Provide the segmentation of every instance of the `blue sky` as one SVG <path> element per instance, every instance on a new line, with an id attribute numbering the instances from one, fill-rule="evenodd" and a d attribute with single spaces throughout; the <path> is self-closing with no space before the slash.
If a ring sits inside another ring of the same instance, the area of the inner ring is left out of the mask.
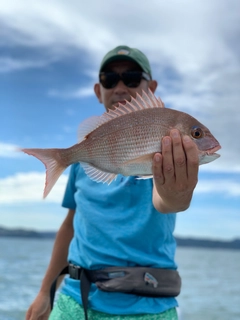
<path id="1" fill-rule="evenodd" d="M 40 3 L 24 0 L 20 2 L 0 0 L 0 108 L 1 112 L 0 141 L 0 225 L 8 227 L 22 227 L 40 230 L 57 230 L 67 211 L 61 207 L 61 201 L 67 179 L 68 169 L 63 174 L 46 200 L 42 200 L 45 172 L 43 165 L 34 158 L 15 151 L 19 147 L 67 147 L 76 143 L 78 127 L 81 121 L 93 115 L 100 115 L 104 110 L 94 95 L 93 86 L 97 79 L 99 64 L 104 54 L 117 45 L 124 44 L 139 48 L 149 57 L 153 71 L 153 76 L 159 83 L 156 95 L 161 97 L 167 107 L 188 112 L 208 127 L 221 144 L 221 158 L 200 168 L 199 181 L 189 210 L 179 213 L 175 235 L 181 236 L 204 237 L 216 239 L 232 239 L 240 237 L 240 147 L 239 138 L 240 116 L 239 108 L 240 98 L 240 52 L 239 39 L 240 29 L 239 20 L 240 4 L 238 0 L 186 1 L 151 1 L 140 6 L 138 1 L 113 1 L 107 0 L 102 3 L 92 0 L 83 3 L 78 1 L 48 1 L 44 0 Z"/>

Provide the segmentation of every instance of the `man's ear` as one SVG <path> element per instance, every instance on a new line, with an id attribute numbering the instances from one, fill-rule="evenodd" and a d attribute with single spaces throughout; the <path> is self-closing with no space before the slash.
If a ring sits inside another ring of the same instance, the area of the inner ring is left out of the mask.
<path id="1" fill-rule="evenodd" d="M 101 93 L 100 84 L 98 83 L 97 82 L 94 86 L 94 91 L 100 103 L 102 103 Z"/>
<path id="2" fill-rule="evenodd" d="M 150 90 L 154 93 L 156 89 L 158 84 L 156 80 L 150 80 L 148 86 Z"/>

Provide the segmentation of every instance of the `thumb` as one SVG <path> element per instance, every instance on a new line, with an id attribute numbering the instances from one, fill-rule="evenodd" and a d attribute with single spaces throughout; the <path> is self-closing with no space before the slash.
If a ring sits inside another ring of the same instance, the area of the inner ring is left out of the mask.
<path id="1" fill-rule="evenodd" d="M 30 320 L 31 319 L 32 309 L 33 308 L 29 308 L 26 314 L 25 320 Z"/>

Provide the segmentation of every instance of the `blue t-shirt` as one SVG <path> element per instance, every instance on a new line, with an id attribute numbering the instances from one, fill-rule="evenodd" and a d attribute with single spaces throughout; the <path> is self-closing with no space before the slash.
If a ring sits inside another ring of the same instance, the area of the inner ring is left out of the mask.
<path id="1" fill-rule="evenodd" d="M 69 179 L 63 201 L 63 207 L 76 210 L 74 217 L 74 236 L 70 244 L 68 258 L 69 262 L 90 269 L 98 269 L 115 266 L 142 266 L 177 269 L 174 259 L 176 244 L 173 235 L 175 224 L 176 214 L 163 214 L 156 211 L 152 204 L 152 192 L 153 184 L 152 179 L 140 180 L 135 177 L 125 177 L 120 175 L 109 185 L 92 181 L 85 173 L 79 164 L 74 164 L 71 168 Z M 102 312 L 114 314 L 160 313 L 178 305 L 175 298 L 162 298 L 142 297 L 131 294 L 102 292 L 92 283 L 89 298 L 89 307 Z M 72 296 L 78 303 L 82 304 L 79 281 L 66 278 L 62 291 L 66 294 Z"/>

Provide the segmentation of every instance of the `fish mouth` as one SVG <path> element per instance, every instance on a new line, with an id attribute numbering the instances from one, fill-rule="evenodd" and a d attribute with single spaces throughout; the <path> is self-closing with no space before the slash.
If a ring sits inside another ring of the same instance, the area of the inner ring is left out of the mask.
<path id="1" fill-rule="evenodd" d="M 221 150 L 221 146 L 219 145 L 215 147 L 208 150 L 207 150 L 205 154 L 210 155 L 220 155 L 215 152 L 218 151 L 220 148 Z"/>

